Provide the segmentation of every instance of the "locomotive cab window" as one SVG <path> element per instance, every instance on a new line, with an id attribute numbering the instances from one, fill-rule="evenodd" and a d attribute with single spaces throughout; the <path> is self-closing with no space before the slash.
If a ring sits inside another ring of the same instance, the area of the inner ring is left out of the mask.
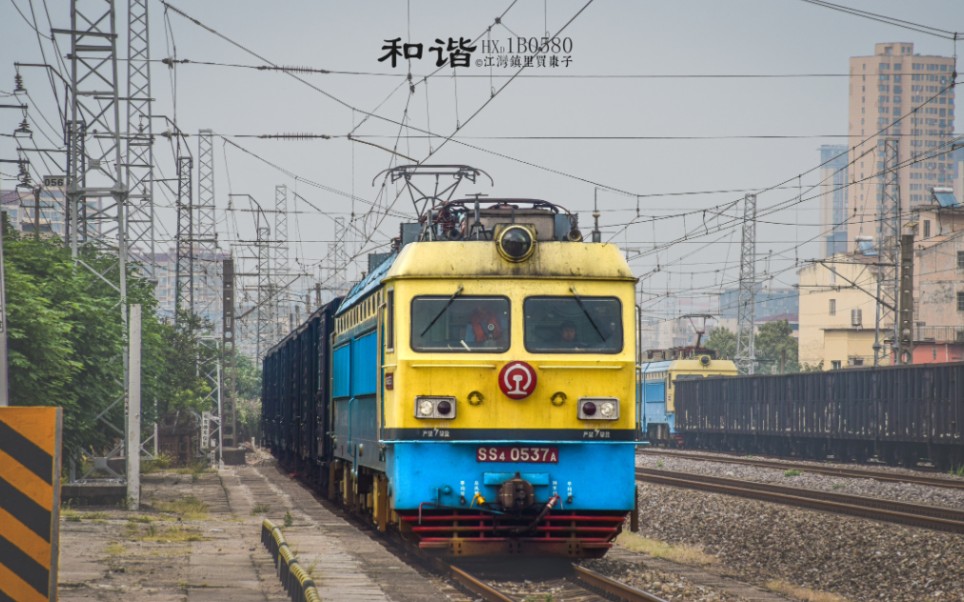
<path id="1" fill-rule="evenodd" d="M 623 350 L 622 314 L 620 300 L 610 297 L 571 297 L 530 297 L 524 301 L 525 327 L 525 348 L 531 352 L 570 353 L 617 353 Z"/>
<path id="2" fill-rule="evenodd" d="M 496 353 L 508 350 L 510 337 L 509 302 L 507 298 L 497 297 L 472 297 L 454 295 L 450 297 L 417 297 L 412 300 L 411 344 L 413 351 L 465 353 L 469 352 Z"/>

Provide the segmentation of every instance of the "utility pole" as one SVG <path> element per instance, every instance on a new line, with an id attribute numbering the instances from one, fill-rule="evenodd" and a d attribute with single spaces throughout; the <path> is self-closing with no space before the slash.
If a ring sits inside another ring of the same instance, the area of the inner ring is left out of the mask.
<path id="1" fill-rule="evenodd" d="M 755 300 L 756 288 L 755 265 L 756 233 L 756 215 L 757 199 L 755 194 L 747 194 L 744 203 L 744 216 L 742 233 L 740 278 L 739 279 L 738 319 L 735 361 L 742 374 L 755 374 Z"/>
<path id="2" fill-rule="evenodd" d="M 141 407 L 141 305 L 135 304 L 130 307 L 129 363 L 131 370 L 131 375 L 127 407 L 126 464 L 127 490 L 128 510 L 137 510 L 139 506 L 140 492 Z"/>
<path id="3" fill-rule="evenodd" d="M 0 407 L 4 407 L 9 405 L 8 340 L 7 332 L 8 328 L 6 299 L 5 294 L 5 282 L 3 240 L 3 229 L 6 222 L 6 212 L 0 212 Z"/>
<path id="4" fill-rule="evenodd" d="M 222 305 L 223 309 L 222 338 L 223 368 L 221 382 L 221 439 L 222 446 L 234 447 L 238 445 L 237 435 L 235 369 L 234 361 L 235 351 L 235 272 L 233 259 L 223 259 Z"/>
<path id="5" fill-rule="evenodd" d="M 900 272 L 900 288 L 898 312 L 899 316 L 899 343 L 896 358 L 896 364 L 913 364 L 914 323 L 913 285 L 914 273 L 913 249 L 914 237 L 913 233 L 901 235 Z"/>

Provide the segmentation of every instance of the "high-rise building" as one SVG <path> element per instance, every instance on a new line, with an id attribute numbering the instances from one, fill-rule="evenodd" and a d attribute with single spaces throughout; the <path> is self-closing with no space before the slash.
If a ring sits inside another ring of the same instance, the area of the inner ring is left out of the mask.
<path id="1" fill-rule="evenodd" d="M 823 145 L 819 148 L 821 165 L 819 176 L 820 182 L 820 221 L 824 228 L 824 247 L 826 257 L 847 252 L 847 228 L 846 221 L 847 215 L 848 147 L 844 145 Z"/>
<path id="2" fill-rule="evenodd" d="M 851 57 L 850 62 L 849 134 L 851 143 L 848 200 L 849 204 L 847 250 L 853 251 L 858 237 L 876 238 L 880 199 L 882 195 L 881 176 L 885 161 L 883 140 L 890 137 L 898 139 L 899 189 L 902 212 L 906 215 L 912 209 L 930 200 L 930 189 L 935 186 L 950 186 L 956 176 L 950 152 L 954 120 L 954 87 L 955 59 L 951 57 L 914 55 L 912 43 L 878 43 L 873 56 Z"/>

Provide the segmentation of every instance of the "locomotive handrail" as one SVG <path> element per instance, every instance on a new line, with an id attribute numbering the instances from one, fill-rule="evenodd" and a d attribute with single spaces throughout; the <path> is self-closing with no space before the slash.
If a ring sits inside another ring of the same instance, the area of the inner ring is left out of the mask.
<path id="1" fill-rule="evenodd" d="M 490 369 L 494 369 L 498 366 L 495 364 L 468 364 L 446 363 L 412 363 L 408 366 L 415 369 L 424 368 L 471 368 Z"/>
<path id="2" fill-rule="evenodd" d="M 539 369 L 560 370 L 620 370 L 624 368 L 624 365 L 538 365 Z"/>

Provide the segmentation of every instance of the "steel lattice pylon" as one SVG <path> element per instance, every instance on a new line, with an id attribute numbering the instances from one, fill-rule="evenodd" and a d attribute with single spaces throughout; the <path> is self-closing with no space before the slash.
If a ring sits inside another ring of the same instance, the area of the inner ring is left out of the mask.
<path id="1" fill-rule="evenodd" d="M 178 179 L 177 202 L 177 218 L 175 284 L 175 317 L 181 310 L 194 314 L 194 284 L 193 231 L 192 174 L 193 161 L 191 157 L 178 156 L 177 161 L 177 175 Z"/>
<path id="2" fill-rule="evenodd" d="M 69 35 L 71 40 L 70 63 L 71 108 L 67 125 L 69 149 L 67 195 L 71 219 L 70 244 L 72 255 L 78 263 L 93 271 L 117 293 L 125 351 L 122 355 L 123 376 L 115 398 L 106 401 L 97 418 L 124 440 L 104 457 L 95 457 L 94 468 L 120 476 L 109 467 L 107 460 L 120 454 L 128 437 L 126 414 L 131 374 L 126 351 L 129 341 L 127 286 L 127 252 L 126 223 L 127 187 L 124 177 L 118 80 L 116 20 L 113 3 L 100 0 L 71 0 L 71 27 L 67 30 L 53 29 L 54 33 Z M 117 260 L 99 269 L 94 269 L 84 256 L 89 247 Z M 119 429 L 117 423 L 117 406 L 124 407 L 125 420 Z"/>
<path id="3" fill-rule="evenodd" d="M 221 385 L 224 373 L 222 347 L 219 333 L 222 326 L 221 260 L 217 250 L 215 214 L 214 172 L 212 131 L 207 129 L 199 131 L 198 146 L 198 193 L 194 208 L 193 268 L 194 310 L 202 319 L 203 337 L 203 356 L 198 359 L 198 368 L 210 385 L 210 392 L 206 397 L 214 429 L 209 431 L 215 457 L 220 461 L 228 429 L 233 437 L 234 427 L 226 428 L 223 411 L 224 397 Z M 202 448 L 207 445 L 210 441 L 202 441 Z"/>
<path id="4" fill-rule="evenodd" d="M 287 317 L 288 311 L 282 311 L 283 304 L 280 287 L 284 278 L 288 271 L 288 238 L 287 215 L 287 187 L 283 185 L 275 186 L 275 202 L 272 268 L 272 280 L 274 297 L 269 301 L 274 307 L 275 318 L 274 327 L 275 342 L 279 341 L 287 334 L 289 323 Z"/>
<path id="5" fill-rule="evenodd" d="M 215 214 L 215 193 L 213 147 L 212 142 L 213 134 L 211 130 L 200 130 L 198 146 L 198 192 L 195 204 L 194 240 L 195 258 L 194 274 L 195 280 L 195 311 L 212 325 L 213 333 L 220 333 L 222 308 L 221 297 L 221 263 L 222 259 L 218 251 Z"/>
<path id="6" fill-rule="evenodd" d="M 755 194 L 747 194 L 745 198 L 741 251 L 741 264 L 739 284 L 738 319 L 735 361 L 742 374 L 753 374 L 755 370 L 755 304 L 756 282 L 755 270 L 756 228 L 756 212 L 757 200 Z"/>
<path id="7" fill-rule="evenodd" d="M 345 248 L 347 234 L 345 218 L 337 216 L 334 220 L 334 234 L 337 242 L 327 244 L 327 254 L 325 262 L 327 273 L 322 275 L 322 279 L 327 289 L 333 292 L 335 296 L 347 292 L 347 268 L 349 261 L 347 252 Z"/>
<path id="8" fill-rule="evenodd" d="M 66 124 L 67 159 L 68 167 L 68 184 L 67 191 L 68 205 L 65 209 L 65 235 L 68 243 L 71 247 L 73 256 L 76 257 L 78 245 L 86 242 L 86 210 L 85 201 L 78 193 L 86 188 L 86 158 L 84 152 L 86 129 L 82 121 L 68 120 Z"/>
<path id="9" fill-rule="evenodd" d="M 276 341 L 274 337 L 277 318 L 275 310 L 273 281 L 271 275 L 271 258 L 272 244 L 270 240 L 270 228 L 261 223 L 256 224 L 257 238 L 255 243 L 257 254 L 257 311 L 257 348 L 256 353 L 258 366 L 260 365 L 265 353 Z"/>
<path id="10" fill-rule="evenodd" d="M 127 238 L 131 252 L 131 258 L 139 263 L 143 272 L 149 279 L 153 279 L 156 273 L 153 190 L 153 172 L 152 97 L 151 93 L 148 0 L 128 0 L 128 19 L 127 146 L 127 178 L 129 193 L 128 197 Z"/>
<path id="11" fill-rule="evenodd" d="M 877 278 L 878 282 L 878 298 L 876 306 L 875 341 L 874 345 L 875 365 L 879 365 L 882 355 L 882 331 L 891 330 L 892 345 L 896 354 L 900 339 L 899 326 L 895 310 L 898 305 L 900 285 L 898 274 L 900 255 L 901 206 L 898 167 L 899 163 L 898 138 L 881 138 L 878 142 L 878 157 L 882 158 L 883 169 L 879 175 L 877 239 L 876 243 L 878 254 Z"/>

